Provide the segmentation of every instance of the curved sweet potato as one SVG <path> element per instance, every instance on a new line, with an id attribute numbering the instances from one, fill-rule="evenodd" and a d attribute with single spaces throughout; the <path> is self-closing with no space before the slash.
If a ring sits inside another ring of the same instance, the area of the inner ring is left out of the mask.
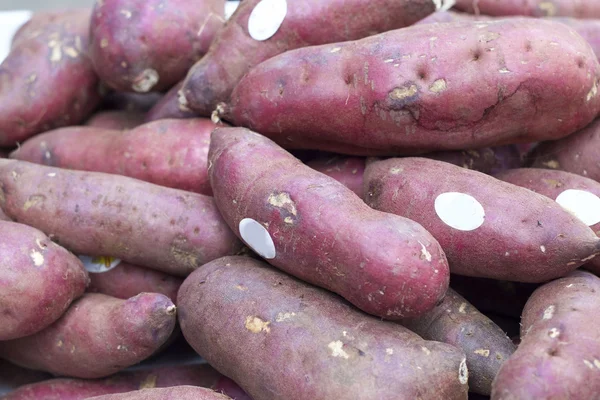
<path id="1" fill-rule="evenodd" d="M 91 116 L 85 123 L 84 125 L 98 128 L 107 129 L 119 130 L 132 129 L 144 123 L 144 114 L 137 112 L 113 110 L 115 111 L 102 111 Z"/>
<path id="2" fill-rule="evenodd" d="M 223 394 L 214 391 L 210 389 L 186 385 L 164 388 L 142 389 L 125 393 L 104 395 L 90 398 L 87 400 L 231 400 L 231 398 Z"/>
<path id="3" fill-rule="evenodd" d="M 499 1 L 497 0 L 456 0 L 456 8 L 470 13 L 483 14 L 498 16 L 521 15 L 525 16 L 542 17 L 565 16 L 581 18 L 600 18 L 600 2 L 593 0 L 506 0 Z"/>
<path id="4" fill-rule="evenodd" d="M 179 102 L 179 91 L 182 87 L 183 81 L 182 81 L 169 90 L 148 112 L 145 117 L 145 121 L 149 122 L 161 119 L 179 119 L 194 118 L 198 116 L 197 114 Z"/>

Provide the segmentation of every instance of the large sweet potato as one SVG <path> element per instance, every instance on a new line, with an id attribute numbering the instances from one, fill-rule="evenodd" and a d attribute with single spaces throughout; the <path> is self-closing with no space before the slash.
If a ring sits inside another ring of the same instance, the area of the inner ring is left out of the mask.
<path id="1" fill-rule="evenodd" d="M 145 121 L 148 122 L 163 119 L 168 119 L 172 118 L 179 119 L 193 118 L 198 116 L 197 114 L 179 102 L 179 90 L 181 89 L 183 82 L 180 82 L 168 91 L 148 112 L 145 117 Z"/>
<path id="2" fill-rule="evenodd" d="M 147 92 L 151 90 L 162 91 L 168 89 L 184 78 L 187 71 L 203 54 L 207 52 L 215 34 L 224 22 L 224 0 L 203 0 L 191 2 L 184 0 L 97 0 L 93 10 L 90 25 L 90 54 L 95 69 L 101 78 L 108 86 L 121 91 Z"/>
<path id="3" fill-rule="evenodd" d="M 186 279 L 179 292 L 180 324 L 187 341 L 216 369 L 236 382 L 254 399 L 340 399 L 351 398 L 357 400 L 416 399 L 467 399 L 468 376 L 464 352 L 450 345 L 425 340 L 402 326 L 375 318 L 359 311 L 334 294 L 307 284 L 249 257 L 225 257 L 206 264 Z M 261 360 L 259 369 L 255 360 Z"/>
<path id="4" fill-rule="evenodd" d="M 186 385 L 178 386 L 164 388 L 143 389 L 119 394 L 112 394 L 92 397 L 87 400 L 231 400 L 231 398 L 223 394 L 214 391 L 210 389 Z"/>
<path id="5" fill-rule="evenodd" d="M 76 171 L 38 165 L 22 161 L 0 159 L 0 207 L 14 220 L 36 227 L 73 252 L 89 256 L 111 256 L 130 263 L 156 269 L 177 276 L 184 276 L 208 261 L 227 255 L 234 254 L 241 248 L 241 244 L 222 219 L 212 197 L 160 186 L 126 177 L 95 172 Z"/>
<path id="6" fill-rule="evenodd" d="M 349 189 L 334 179 L 318 172 L 307 166 L 267 138 L 244 128 L 219 128 L 212 133 L 209 155 L 209 175 L 215 196 L 215 201 L 225 220 L 234 232 L 271 264 L 306 281 L 338 293 L 363 311 L 389 319 L 397 319 L 421 314 L 431 309 L 443 297 L 448 285 L 448 267 L 445 255 L 436 240 L 419 224 L 404 218 L 371 209 Z"/>
<path id="7" fill-rule="evenodd" d="M 308 148 L 359 155 L 413 155 L 432 151 L 464 149 L 557 139 L 568 135 L 590 123 L 600 111 L 599 81 L 600 65 L 588 43 L 572 29 L 562 23 L 535 19 L 515 18 L 482 23 L 470 21 L 435 25 L 419 25 L 384 33 L 355 41 L 292 50 L 261 63 L 244 76 L 234 90 L 230 101 L 220 106 L 220 114 L 226 120 L 262 133 L 286 148 Z M 316 104 L 323 106 L 316 113 Z"/>
<path id="8" fill-rule="evenodd" d="M 488 0 L 456 0 L 456 9 L 472 13 L 500 16 L 518 15 L 538 17 L 567 16 L 581 18 L 600 18 L 600 3 L 596 0 Z"/>

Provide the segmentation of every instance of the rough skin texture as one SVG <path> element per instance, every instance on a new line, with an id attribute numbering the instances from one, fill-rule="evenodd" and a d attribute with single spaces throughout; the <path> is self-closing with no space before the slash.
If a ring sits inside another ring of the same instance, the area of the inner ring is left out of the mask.
<path id="1" fill-rule="evenodd" d="M 144 114 L 137 112 L 123 111 L 115 110 L 113 111 L 103 111 L 95 114 L 86 121 L 85 124 L 87 126 L 105 129 L 123 130 L 132 129 L 144 123 Z"/>
<path id="2" fill-rule="evenodd" d="M 215 385 L 221 375 L 208 365 L 189 365 L 160 367 L 147 370 L 131 372 L 122 372 L 103 379 L 89 380 L 63 378 L 59 379 L 53 379 L 21 387 L 1 399 L 4 400 L 82 400 L 95 396 L 133 391 L 142 389 L 189 385 L 207 387 Z"/>
<path id="3" fill-rule="evenodd" d="M 226 102 L 235 86 L 248 71 L 263 61 L 290 50 L 308 46 L 359 39 L 379 33 L 408 26 L 430 14 L 436 9 L 432 0 L 383 0 L 375 2 L 364 0 L 333 0 L 327 1 L 311 0 L 299 2 L 287 1 L 287 12 L 281 26 L 270 39 L 263 41 L 256 41 L 248 34 L 248 21 L 251 14 L 259 0 L 244 0 L 237 9 L 216 37 L 207 54 L 190 69 L 184 82 L 182 90 L 182 102 L 188 107 L 203 116 L 210 116 L 220 102 Z"/>
<path id="4" fill-rule="evenodd" d="M 78 258 L 53 242 L 39 230 L 25 225 L 12 222 L 0 221 L 0 303 L 0 340 L 14 339 L 30 335 L 40 331 L 55 322 L 67 309 L 71 302 L 83 294 L 89 282 L 88 275 Z"/>
<path id="5" fill-rule="evenodd" d="M 89 11 L 76 10 L 55 14 L 35 31 L 23 34 L 4 61 L 0 65 L 0 146 L 12 146 L 40 132 L 64 126 L 77 124 L 83 121 L 99 103 L 98 79 L 86 54 L 88 41 Z"/>
<path id="6" fill-rule="evenodd" d="M 164 388 L 144 389 L 125 393 L 106 395 L 89 398 L 88 400 L 231 400 L 231 398 L 223 394 L 214 391 L 210 389 L 186 385 Z"/>
<path id="7" fill-rule="evenodd" d="M 248 217 L 265 227 L 273 241 L 276 254 L 269 263 L 301 279 L 339 294 L 365 312 L 389 319 L 419 315 L 431 309 L 444 296 L 448 283 L 448 266 L 446 258 L 437 241 L 419 224 L 401 217 L 373 210 L 349 189 L 334 179 L 315 171 L 263 136 L 243 128 L 219 128 L 212 133 L 209 155 L 209 175 L 215 195 L 215 201 L 228 225 L 240 238 L 239 223 Z"/>
<path id="8" fill-rule="evenodd" d="M 88 379 L 108 376 L 148 358 L 169 338 L 176 324 L 176 307 L 165 295 L 151 293 L 144 293 L 127 300 L 123 300 L 100 294 L 88 293 L 73 303 L 67 312 L 56 323 L 36 334 L 18 339 L 0 342 L 0 356 L 20 366 L 49 372 L 56 375 Z"/>
<path id="9" fill-rule="evenodd" d="M 492 400 L 583 399 L 596 399 L 600 390 L 600 381 L 598 377 L 600 370 L 600 320 L 594 317 L 600 307 L 600 278 L 584 271 L 576 271 L 566 277 L 546 284 L 535 291 L 527 303 L 521 321 L 521 342 L 516 351 L 502 367 L 493 384 Z"/>
<path id="10" fill-rule="evenodd" d="M 336 155 L 330 155 L 332 156 L 318 158 L 305 163 L 311 168 L 335 179 L 354 192 L 358 197 L 363 198 L 363 177 L 365 166 L 365 158 L 359 157 L 347 157 Z"/>
<path id="11" fill-rule="evenodd" d="M 491 320 L 480 312 L 457 293 L 449 289 L 443 301 L 428 313 L 418 318 L 404 320 L 400 323 L 425 339 L 447 343 L 465 351 L 469 373 L 469 391 L 489 396 L 491 392 L 492 382 L 504 361 L 515 351 L 516 347 L 504 331 Z"/>
<path id="12" fill-rule="evenodd" d="M 493 174 L 507 169 L 520 167 L 522 163 L 521 155 L 516 146 L 512 145 L 487 148 L 458 151 L 449 151 L 437 152 L 423 155 L 423 157 L 436 160 L 443 161 L 469 169 L 488 174 Z"/>
<path id="13" fill-rule="evenodd" d="M 451 272 L 463 275 L 524 282 L 542 282 L 563 276 L 594 258 L 600 251 L 600 240 L 590 228 L 551 199 L 523 188 L 504 182 L 485 174 L 458 167 L 445 162 L 415 157 L 411 158 L 396 158 L 369 163 L 365 171 L 365 202 L 375 209 L 400 215 L 418 222 L 439 241 L 449 261 Z M 476 229 L 463 231 L 446 224 L 436 213 L 435 204 L 437 196 L 448 192 L 458 192 L 472 196 L 482 205 L 485 214 L 483 224 Z"/>
<path id="14" fill-rule="evenodd" d="M 87 127 L 70 127 L 44 133 L 27 141 L 11 154 L 11 158 L 62 168 L 118 174 L 135 178 L 159 185 L 207 195 L 211 195 L 212 191 L 207 174 L 207 159 L 211 132 L 217 125 L 208 119 L 199 118 L 185 120 L 169 119 L 147 123 L 125 132 Z"/>
<path id="15" fill-rule="evenodd" d="M 206 262 L 227 255 L 236 254 L 242 246 L 220 215 L 212 197 L 160 186 L 126 177 L 95 172 L 82 172 L 43 166 L 21 161 L 0 159 L 0 206 L 13 220 L 36 227 L 51 237 L 55 241 L 71 251 L 88 256 L 111 256 L 127 262 L 159 270 L 177 276 L 185 276 Z"/>
<path id="16" fill-rule="evenodd" d="M 268 136 L 287 149 L 308 148 L 358 155 L 412 155 L 441 150 L 459 150 L 556 139 L 569 135 L 592 121 L 600 109 L 598 90 L 600 65 L 588 43 L 565 24 L 537 19 L 516 19 L 486 22 L 460 22 L 445 24 L 414 26 L 377 35 L 356 41 L 304 48 L 287 52 L 261 63 L 244 76 L 234 90 L 229 103 L 221 105 L 220 116 L 238 126 L 244 126 Z M 318 104 L 321 112 L 314 112 Z M 566 80 L 557 79 L 557 73 Z"/>
<path id="17" fill-rule="evenodd" d="M 364 314 L 334 294 L 308 284 L 269 267 L 265 263 L 245 257 L 225 257 L 207 264 L 187 278 L 179 291 L 180 323 L 186 340 L 215 368 L 235 381 L 254 399 L 336 399 L 351 398 L 357 400 L 386 399 L 467 399 L 467 374 L 464 352 L 450 345 L 425 340 L 402 326 Z M 261 360 L 261 367 L 257 368 L 256 360 Z"/>
<path id="18" fill-rule="evenodd" d="M 151 110 L 149 110 L 145 117 L 145 121 L 149 122 L 157 120 L 170 118 L 181 119 L 194 118 L 198 116 L 197 114 L 184 105 L 179 103 L 179 91 L 182 87 L 183 81 L 182 81 L 169 90 L 155 105 Z"/>
<path id="19" fill-rule="evenodd" d="M 120 91 L 145 93 L 151 90 L 160 91 L 167 90 L 184 78 L 187 71 L 208 49 L 217 31 L 224 23 L 224 0 L 202 0 L 191 3 L 185 0 L 97 0 L 92 15 L 90 25 L 90 57 L 99 76 L 109 87 Z"/>
<path id="20" fill-rule="evenodd" d="M 456 9 L 470 13 L 483 14 L 498 16 L 521 15 L 525 16 L 542 17 L 565 16 L 580 18 L 600 18 L 600 3 L 596 0 L 456 0 Z"/>

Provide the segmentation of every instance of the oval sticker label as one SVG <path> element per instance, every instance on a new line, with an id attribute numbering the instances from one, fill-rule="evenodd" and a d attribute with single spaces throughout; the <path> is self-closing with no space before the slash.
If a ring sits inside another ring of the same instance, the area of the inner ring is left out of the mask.
<path id="1" fill-rule="evenodd" d="M 106 272 L 111 270 L 120 264 L 121 260 L 112 257 L 98 256 L 93 257 L 89 256 L 79 256 L 79 258 L 82 262 L 86 270 L 91 273 L 101 273 Z"/>
<path id="2" fill-rule="evenodd" d="M 272 37 L 278 30 L 286 17 L 287 11 L 287 0 L 261 0 L 254 8 L 249 17 L 248 24 L 248 33 L 254 40 L 263 41 Z"/>
<path id="3" fill-rule="evenodd" d="M 594 194 L 588 191 L 572 189 L 567 189 L 556 197 L 556 202 L 565 209 L 570 212 L 587 225 L 590 226 L 594 225 L 600 222 L 600 198 Z"/>
<path id="4" fill-rule="evenodd" d="M 273 259 L 276 255 L 275 245 L 269 233 L 263 225 L 250 218 L 243 218 L 239 224 L 239 231 L 242 238 L 257 254 L 266 259 Z"/>
<path id="5" fill-rule="evenodd" d="M 447 225 L 455 229 L 463 231 L 471 231 L 477 229 L 484 223 L 485 217 L 485 212 L 483 206 L 473 197 L 467 194 L 456 192 L 447 192 L 439 195 L 435 200 L 434 207 L 439 218 Z"/>

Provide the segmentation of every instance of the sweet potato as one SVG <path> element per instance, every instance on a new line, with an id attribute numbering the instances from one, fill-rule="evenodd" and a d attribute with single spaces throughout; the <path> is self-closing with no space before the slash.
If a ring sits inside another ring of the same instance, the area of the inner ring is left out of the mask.
<path id="1" fill-rule="evenodd" d="M 588 43 L 572 29 L 561 23 L 537 19 L 516 18 L 483 23 L 470 21 L 435 25 L 419 25 L 384 33 L 355 41 L 292 50 L 261 63 L 244 76 L 234 90 L 228 103 L 219 106 L 219 115 L 238 126 L 244 126 L 268 136 L 287 149 L 308 148 L 358 155 L 413 155 L 442 150 L 459 150 L 556 139 L 569 135 L 592 121 L 600 109 L 598 90 L 600 65 Z M 315 104 L 326 105 L 316 113 Z M 565 81 L 556 79 L 558 70 Z"/>
<path id="2" fill-rule="evenodd" d="M 11 40 L 11 49 L 16 47 L 23 41 L 38 37 L 42 34 L 48 25 L 56 23 L 59 20 L 66 14 L 79 14 L 82 21 L 89 20 L 91 13 L 91 8 L 77 8 L 73 7 L 65 8 L 55 8 L 54 6 L 52 10 L 42 11 L 37 11 L 31 15 L 31 18 L 18 28 Z"/>
<path id="3" fill-rule="evenodd" d="M 208 49 L 216 32 L 224 24 L 224 0 L 203 0 L 190 3 L 185 0 L 97 0 L 93 10 L 90 25 L 90 57 L 99 76 L 108 86 L 116 90 L 133 92 L 165 91 L 184 78 L 187 71 Z"/>
<path id="4" fill-rule="evenodd" d="M 76 253 L 91 256 L 111 256 L 127 262 L 159 270 L 177 276 L 185 276 L 202 264 L 225 255 L 234 254 L 241 248 L 241 244 L 222 219 L 212 197 L 160 186 L 126 177 L 95 172 L 83 172 L 43 166 L 21 161 L 0 159 L 0 206 L 13 220 L 31 225 L 52 236 L 53 240 Z"/>
<path id="5" fill-rule="evenodd" d="M 178 296 L 180 311 L 179 321 L 186 340 L 216 369 L 236 382 L 254 399 L 339 399 L 348 398 L 357 399 L 467 399 L 468 374 L 464 352 L 450 345 L 426 340 L 397 324 L 380 320 L 359 311 L 334 294 L 308 284 L 269 267 L 260 261 L 238 256 L 219 259 L 205 265 L 185 279 Z M 256 367 L 256 359 L 261 360 L 260 368 Z M 215 309 L 227 319 L 215 314 Z"/>
<path id="6" fill-rule="evenodd" d="M 164 388 L 142 389 L 125 393 L 104 395 L 90 398 L 87 400 L 231 400 L 231 398 L 223 394 L 214 391 L 210 389 L 186 385 Z"/>
<path id="7" fill-rule="evenodd" d="M 456 0 L 456 9 L 471 13 L 499 16 L 521 15 L 525 16 L 540 17 L 567 16 L 581 18 L 600 18 L 600 2 L 593 0 L 554 0 L 550 1 L 544 0 L 504 0 L 500 1 L 496 0 Z"/>
<path id="8" fill-rule="evenodd" d="M 517 147 L 512 145 L 493 147 L 460 151 L 445 151 L 426 154 L 422 157 L 446 162 L 469 169 L 489 174 L 493 174 L 507 169 L 520 167 L 522 163 L 521 155 Z"/>
<path id="9" fill-rule="evenodd" d="M 600 391 L 600 380 L 597 376 L 600 372 L 600 319 L 593 317 L 600 307 L 600 278 L 584 271 L 576 271 L 566 277 L 546 284 L 535 291 L 525 306 L 521 322 L 521 342 L 515 353 L 507 360 L 500 370 L 493 384 L 492 399 L 496 400 L 511 399 L 527 400 L 550 399 L 590 399 L 597 398 Z"/>
<path id="10" fill-rule="evenodd" d="M 42 371 L 37 371 L 23 368 L 15 365 L 5 360 L 0 359 L 0 397 L 4 400 L 7 398 L 10 400 L 10 397 L 1 397 L 2 393 L 2 390 L 13 390 L 25 385 L 46 380 L 52 377 L 51 375 Z"/>
<path id="11" fill-rule="evenodd" d="M 155 105 L 147 114 L 144 121 L 148 122 L 157 120 L 170 118 L 181 119 L 198 117 L 196 113 L 192 111 L 184 105 L 180 104 L 179 99 L 179 90 L 181 89 L 183 82 L 180 82 L 167 92 Z"/>
<path id="12" fill-rule="evenodd" d="M 355 193 L 358 197 L 363 198 L 363 177 L 365 166 L 365 159 L 360 157 L 345 157 L 337 155 L 330 156 L 315 159 L 305 163 L 310 167 L 315 170 L 331 177 L 343 184 Z"/>
<path id="13" fill-rule="evenodd" d="M 420 317 L 401 321 L 401 324 L 418 334 L 424 339 L 447 343 L 463 350 L 466 355 L 467 365 L 469 372 L 469 391 L 485 395 L 491 394 L 492 382 L 504 361 L 514 352 L 516 347 L 504 331 L 457 293 L 449 289 L 443 301 L 431 311 Z"/>
<path id="14" fill-rule="evenodd" d="M 114 111 L 104 111 L 95 114 L 86 121 L 84 125 L 98 128 L 119 130 L 132 129 L 140 125 L 144 122 L 145 115 L 139 112 L 121 111 L 116 110 Z"/>
<path id="15" fill-rule="evenodd" d="M 334 179 L 313 170 L 265 137 L 244 128 L 219 128 L 212 133 L 209 154 L 209 175 L 218 208 L 231 229 L 255 251 L 273 265 L 299 278 L 337 293 L 364 311 L 388 319 L 416 316 L 430 310 L 445 294 L 449 277 L 447 260 L 437 241 L 419 224 L 401 217 L 373 210 L 349 189 Z"/>
<path id="16" fill-rule="evenodd" d="M 218 380 L 211 388 L 216 391 L 224 394 L 230 397 L 234 400 L 252 400 L 252 398 L 239 387 L 239 385 L 229 378 L 225 376 L 221 376 Z"/>
<path id="17" fill-rule="evenodd" d="M 600 251 L 600 240 L 588 226 L 551 199 L 526 189 L 504 182 L 485 174 L 458 167 L 445 162 L 415 157 L 411 158 L 396 158 L 368 163 L 364 174 L 366 203 L 375 209 L 394 213 L 413 220 L 425 227 L 440 243 L 448 259 L 451 272 L 462 275 L 525 282 L 542 282 L 563 276 L 594 258 Z"/>
<path id="18" fill-rule="evenodd" d="M 6 215 L 2 209 L 0 207 L 0 221 L 11 221 L 11 219 L 7 216 Z"/>
<path id="19" fill-rule="evenodd" d="M 144 293 L 127 300 L 123 300 L 100 294 L 88 293 L 73 303 L 69 309 L 57 322 L 40 332 L 23 338 L 0 342 L 0 357 L 27 368 L 45 371 L 58 375 L 82 378 L 98 378 L 108 376 L 148 358 L 168 339 L 175 326 L 176 320 L 176 307 L 165 295 L 151 293 Z"/>
<path id="20" fill-rule="evenodd" d="M 37 229 L 25 225 L 12 222 L 0 221 L 0 293 L 0 341 L 18 338 L 36 333 L 52 324 L 67 310 L 71 302 L 83 294 L 89 282 L 88 274 L 77 257 L 51 241 L 47 236 Z"/>
<path id="21" fill-rule="evenodd" d="M 211 131 L 217 126 L 208 119 L 199 119 L 184 120 L 170 119 L 151 122 L 124 132 L 112 130 L 76 127 L 64 128 L 44 133 L 27 141 L 17 150 L 11 154 L 11 158 L 63 168 L 110 173 L 132 177 L 159 185 L 207 195 L 212 194 L 207 172 L 207 158 Z"/>
<path id="22" fill-rule="evenodd" d="M 58 14 L 52 21 L 40 27 L 40 33 L 21 38 L 0 66 L 0 146 L 11 146 L 40 132 L 67 125 L 74 125 L 83 121 L 99 103 L 98 79 L 86 54 L 87 50 L 89 19 L 89 11 L 76 10 Z"/>
<path id="23" fill-rule="evenodd" d="M 241 78 L 253 67 L 270 58 L 290 50 L 313 45 L 360 39 L 377 33 L 409 26 L 436 10 L 432 0 L 383 0 L 375 2 L 364 0 L 336 0 L 324 2 L 319 0 L 298 2 L 270 1 L 272 8 L 285 7 L 280 26 L 275 25 L 279 20 L 260 11 L 261 0 L 245 0 L 239 6 L 223 28 L 217 35 L 207 54 L 194 65 L 188 73 L 182 88 L 182 104 L 204 116 L 210 116 L 220 102 L 227 102 L 232 91 Z M 266 40 L 256 35 L 256 29 L 251 24 L 267 26 L 268 29 L 275 28 L 274 34 Z"/>
<path id="24" fill-rule="evenodd" d="M 132 372 L 122 372 L 103 379 L 87 380 L 63 378 L 49 380 L 21 387 L 1 399 L 5 400 L 82 400 L 95 396 L 134 391 L 149 388 L 158 388 L 185 385 L 208 387 L 215 385 L 221 375 L 208 365 L 202 365 L 168 366 Z"/>

